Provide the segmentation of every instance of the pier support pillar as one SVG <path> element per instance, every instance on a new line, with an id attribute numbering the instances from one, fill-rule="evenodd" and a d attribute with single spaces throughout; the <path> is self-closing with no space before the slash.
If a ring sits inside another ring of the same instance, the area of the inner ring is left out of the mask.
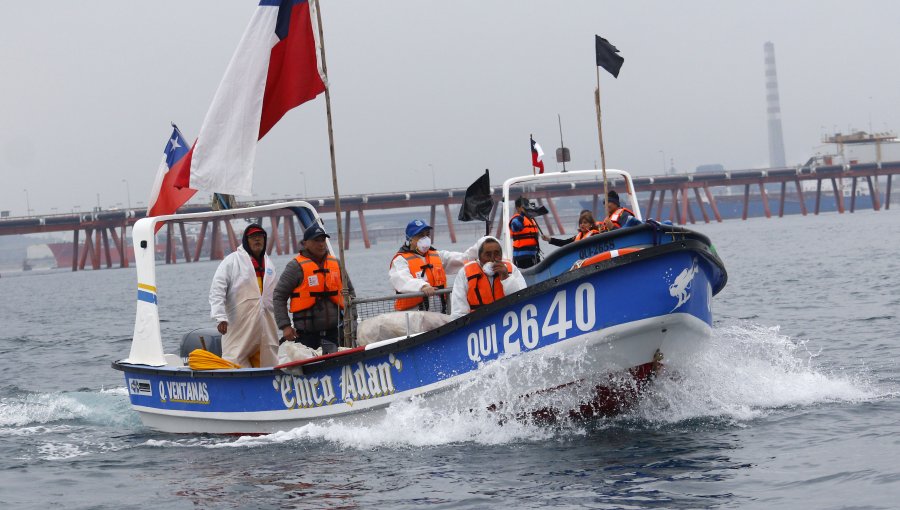
<path id="1" fill-rule="evenodd" d="M 744 196 L 743 205 L 742 220 L 746 220 L 748 216 L 749 198 L 749 193 L 750 185 L 745 183 Z"/>
<path id="2" fill-rule="evenodd" d="M 104 253 L 106 261 L 106 265 L 107 269 L 112 267 L 110 247 L 109 246 L 109 237 L 106 227 L 98 229 L 101 233 L 103 243 Z"/>
<path id="3" fill-rule="evenodd" d="M 429 224 L 432 228 L 432 240 L 436 239 L 437 233 L 435 226 L 436 221 L 436 205 L 430 205 L 430 220 Z"/>
<path id="4" fill-rule="evenodd" d="M 444 209 L 446 217 L 448 229 L 452 243 L 456 243 L 456 237 L 455 230 L 450 212 L 449 202 L 444 202 Z"/>
<path id="5" fill-rule="evenodd" d="M 344 230 L 345 233 L 344 238 L 344 249 L 349 251 L 350 245 L 350 210 L 346 210 L 344 213 L 344 223 L 345 221 Z"/>
<path id="6" fill-rule="evenodd" d="M 197 239 L 194 256 L 194 261 L 199 261 L 206 234 L 208 223 L 208 221 L 202 221 L 200 232 Z"/>
<path id="7" fill-rule="evenodd" d="M 765 189 L 765 185 L 763 181 L 760 181 L 759 184 L 760 193 L 764 209 L 765 217 L 767 218 L 771 218 L 771 212 L 768 201 L 767 194 Z"/>
<path id="8" fill-rule="evenodd" d="M 877 184 L 877 176 L 875 177 L 875 181 L 873 184 L 873 177 L 870 175 L 866 177 L 872 201 L 873 210 L 878 211 L 880 210 L 880 201 L 879 192 Z"/>
<path id="9" fill-rule="evenodd" d="M 189 242 L 184 223 L 183 221 L 179 223 L 179 228 L 180 234 L 182 241 L 182 246 L 185 262 L 188 263 L 192 262 L 191 256 L 189 248 Z"/>
<path id="10" fill-rule="evenodd" d="M 710 223 L 709 216 L 708 216 L 705 208 L 698 188 L 693 188 L 695 196 L 697 202 L 705 223 Z"/>
<path id="11" fill-rule="evenodd" d="M 92 254 L 91 261 L 92 265 L 92 269 L 96 270 L 100 270 L 101 254 L 100 250 L 101 244 L 101 239 L 100 228 L 94 230 L 94 238 Z"/>
<path id="12" fill-rule="evenodd" d="M 364 246 L 367 249 L 371 247 L 371 245 L 368 234 L 367 229 L 363 208 L 361 207 L 357 210 L 358 214 Z"/>
<path id="13" fill-rule="evenodd" d="M 843 195 L 837 184 L 836 178 L 832 177 L 831 180 L 833 190 L 837 207 L 840 214 L 844 214 L 844 208 Z"/>
<path id="14" fill-rule="evenodd" d="M 886 193 L 885 200 L 885 209 L 889 211 L 890 205 L 890 201 L 892 182 L 892 174 L 888 174 L 887 177 Z M 77 236 L 77 230 L 76 233 Z"/>
<path id="15" fill-rule="evenodd" d="M 781 182 L 781 188 L 779 204 L 779 215 L 778 213 L 779 218 L 782 218 L 784 214 L 784 210 L 786 190 L 786 181 Z"/>
<path id="16" fill-rule="evenodd" d="M 268 240 L 267 253 L 270 254 L 274 250 L 278 256 L 283 254 L 281 242 L 278 232 L 279 222 L 280 218 L 274 213 L 270 215 L 271 235 L 267 236 Z"/>
<path id="17" fill-rule="evenodd" d="M 651 190 L 650 196 L 646 208 L 645 213 L 645 218 L 648 219 L 652 217 L 652 211 L 654 203 L 655 198 L 656 190 Z"/>
<path id="18" fill-rule="evenodd" d="M 711 208 L 718 223 L 722 223 L 722 218 L 717 207 L 715 199 L 708 186 L 704 186 L 704 190 L 708 200 Z"/>
<path id="19" fill-rule="evenodd" d="M 679 207 L 678 200 L 678 189 L 672 189 L 671 192 L 672 196 L 670 209 L 669 220 L 674 223 L 683 224 L 681 220 Z"/>
<path id="20" fill-rule="evenodd" d="M 692 212 L 689 206 L 688 195 L 686 186 L 681 188 L 681 219 L 684 225 L 689 221 L 693 224 L 695 223 Z"/>
<path id="21" fill-rule="evenodd" d="M 228 253 L 234 252 L 241 243 L 236 236 L 230 219 L 224 219 L 223 222 L 226 228 L 228 239 L 229 245 L 229 249 Z"/>
<path id="22" fill-rule="evenodd" d="M 76 228 L 73 232 L 73 244 L 72 267 L 73 272 L 78 270 L 79 240 L 80 229 Z"/>
<path id="23" fill-rule="evenodd" d="M 820 211 L 821 195 L 822 183 L 822 179 L 817 179 L 816 197 L 814 215 L 818 215 Z"/>
<path id="24" fill-rule="evenodd" d="M 855 209 L 857 182 L 857 177 L 853 177 L 851 180 L 851 190 L 850 209 L 850 213 L 854 213 Z"/>
<path id="25" fill-rule="evenodd" d="M 210 260 L 222 260 L 221 237 L 221 231 L 220 220 L 212 220 L 212 224 L 210 244 Z"/>
<path id="26" fill-rule="evenodd" d="M 560 234 L 566 234 L 565 229 L 557 210 L 555 203 L 552 198 L 548 193 L 546 199 L 548 205 L 551 213 L 559 230 Z"/>
<path id="27" fill-rule="evenodd" d="M 598 194 L 594 193 L 592 199 L 592 213 L 595 219 L 598 219 L 599 210 L 598 209 L 599 202 L 599 198 Z"/>
<path id="28" fill-rule="evenodd" d="M 174 264 L 177 262 L 176 257 L 174 241 L 174 224 L 170 221 L 166 223 L 166 230 L 167 234 L 166 245 L 166 253 L 165 264 Z"/>
<path id="29" fill-rule="evenodd" d="M 798 196 L 802 215 L 805 216 L 807 215 L 807 210 L 801 184 L 798 178 L 794 180 L 796 187 Z"/>
<path id="30" fill-rule="evenodd" d="M 658 209 L 657 217 L 658 216 L 658 221 L 662 221 L 663 209 L 665 203 L 665 199 L 666 189 L 660 190 L 660 195 L 657 209 Z"/>
<path id="31" fill-rule="evenodd" d="M 299 247 L 297 242 L 296 233 L 295 223 L 293 215 L 288 215 L 286 222 L 286 227 L 288 228 L 289 234 L 290 245 L 291 249 L 290 254 L 295 254 L 299 252 Z"/>

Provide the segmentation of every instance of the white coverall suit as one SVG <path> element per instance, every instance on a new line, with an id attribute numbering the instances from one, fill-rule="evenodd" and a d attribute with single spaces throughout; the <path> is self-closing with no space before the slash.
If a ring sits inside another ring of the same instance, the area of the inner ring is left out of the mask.
<path id="1" fill-rule="evenodd" d="M 263 290 L 261 294 L 251 258 L 242 245 L 222 260 L 213 278 L 209 295 L 212 318 L 217 324 L 222 321 L 228 321 L 228 330 L 222 340 L 222 357 L 243 367 L 251 367 L 250 357 L 259 350 L 260 356 L 260 366 L 276 366 L 277 362 L 278 336 L 273 313 L 273 293 L 276 283 L 276 274 L 271 259 L 265 254 L 265 271 L 263 279 Z"/>

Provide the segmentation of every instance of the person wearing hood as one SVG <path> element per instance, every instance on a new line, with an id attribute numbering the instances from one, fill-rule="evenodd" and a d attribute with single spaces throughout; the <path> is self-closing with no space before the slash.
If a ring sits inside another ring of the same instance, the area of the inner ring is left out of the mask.
<path id="1" fill-rule="evenodd" d="M 466 264 L 463 270 L 458 273 L 455 280 L 451 297 L 451 318 L 455 319 L 463 316 L 481 307 L 525 288 L 527 284 L 519 269 L 508 260 L 503 258 L 500 241 L 491 236 L 484 236 L 476 243 L 477 259 Z"/>
<path id="2" fill-rule="evenodd" d="M 210 287 L 209 298 L 212 319 L 217 322 L 217 329 L 222 335 L 222 358 L 244 367 L 258 367 L 273 366 L 277 364 L 277 333 L 273 313 L 273 293 L 276 281 L 274 266 L 266 253 L 267 239 L 266 231 L 259 225 L 254 223 L 247 226 L 243 234 L 241 246 L 222 260 L 217 269 Z"/>
<path id="3" fill-rule="evenodd" d="M 300 253 L 287 263 L 274 292 L 275 320 L 284 340 L 299 342 L 312 349 L 321 348 L 324 355 L 337 352 L 340 341 L 342 318 L 344 304 L 342 292 L 343 288 L 340 266 L 337 259 L 330 254 L 326 240 L 331 237 L 317 222 L 305 229 Z"/>
<path id="4" fill-rule="evenodd" d="M 601 232 L 609 231 L 621 228 L 631 218 L 635 216 L 633 212 L 628 209 L 621 206 L 618 193 L 614 190 L 609 190 L 607 198 L 606 208 L 608 215 L 599 225 Z"/>
<path id="5" fill-rule="evenodd" d="M 431 237 L 432 227 L 422 220 L 417 219 L 410 221 L 406 228 L 406 241 L 392 259 L 389 271 L 389 280 L 397 294 L 418 292 L 422 292 L 428 297 L 435 295 L 436 291 L 446 287 L 447 279 L 446 274 L 455 272 L 462 268 L 465 263 L 475 258 L 475 248 L 470 248 L 466 253 L 438 250 L 431 246 Z M 429 300 L 422 297 L 396 299 L 395 310 L 399 311 L 415 309 L 429 310 Z M 442 313 L 446 313 L 446 296 L 441 295 Z"/>

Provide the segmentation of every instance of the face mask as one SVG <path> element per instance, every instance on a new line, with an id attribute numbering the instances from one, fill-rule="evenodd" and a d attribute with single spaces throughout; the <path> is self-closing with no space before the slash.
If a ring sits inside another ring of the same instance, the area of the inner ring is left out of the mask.
<path id="1" fill-rule="evenodd" d="M 482 268 L 483 272 L 489 277 L 494 276 L 495 272 L 493 262 L 489 262 L 485 264 L 484 264 Z"/>
<path id="2" fill-rule="evenodd" d="M 417 251 L 423 254 L 426 253 L 431 246 L 431 240 L 428 236 L 420 238 L 417 242 L 416 247 Z"/>

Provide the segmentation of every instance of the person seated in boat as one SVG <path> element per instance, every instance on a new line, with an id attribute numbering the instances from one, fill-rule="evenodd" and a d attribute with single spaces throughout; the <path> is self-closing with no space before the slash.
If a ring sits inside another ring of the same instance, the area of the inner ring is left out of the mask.
<path id="1" fill-rule="evenodd" d="M 567 239 L 556 239 L 546 235 L 542 235 L 542 239 L 555 246 L 564 246 L 576 241 L 579 241 L 600 232 L 596 226 L 596 222 L 590 210 L 582 210 L 579 216 L 577 231 L 575 235 Z"/>
<path id="2" fill-rule="evenodd" d="M 267 233 L 260 225 L 254 223 L 247 226 L 243 234 L 241 246 L 222 260 L 214 275 L 209 293 L 212 319 L 217 322 L 217 329 L 222 335 L 222 358 L 244 367 L 258 367 L 273 366 L 277 364 L 278 337 L 273 312 L 273 294 L 276 283 L 276 274 L 273 263 L 266 253 Z"/>
<path id="3" fill-rule="evenodd" d="M 409 222 L 405 231 L 406 241 L 394 256 L 390 264 L 389 277 L 391 285 L 398 294 L 417 292 L 423 292 L 427 298 L 420 297 L 404 298 L 395 300 L 395 310 L 399 311 L 416 309 L 429 310 L 429 298 L 435 295 L 437 290 L 445 288 L 447 281 L 446 274 L 457 272 L 467 262 L 475 258 L 474 248 L 468 253 L 437 250 L 431 246 L 432 227 L 419 218 Z M 447 295 L 441 295 L 441 313 L 447 313 Z"/>
<path id="4" fill-rule="evenodd" d="M 528 198 L 520 196 L 515 201 L 516 214 L 509 220 L 509 231 L 511 236 L 513 248 L 513 263 L 518 267 L 524 269 L 536 265 L 540 260 L 540 253 L 539 246 L 540 232 L 536 221 L 529 216 L 526 209 L 529 204 Z"/>
<path id="5" fill-rule="evenodd" d="M 621 206 L 619 195 L 615 190 L 609 190 L 607 197 L 606 209 L 608 214 L 606 218 L 600 223 L 599 228 L 600 232 L 604 232 L 622 228 L 630 218 L 635 217 L 634 213 L 628 209 Z"/>
<path id="6" fill-rule="evenodd" d="M 508 260 L 503 258 L 500 241 L 491 236 L 484 236 L 476 243 L 477 259 L 469 262 L 465 265 L 463 270 L 458 272 L 454 282 L 451 298 L 451 318 L 455 319 L 461 317 L 482 306 L 487 305 L 501 298 L 526 288 L 526 282 L 519 269 Z"/>
<path id="7" fill-rule="evenodd" d="M 337 352 L 340 341 L 340 328 L 344 306 L 342 291 L 341 270 L 337 259 L 329 254 L 326 238 L 331 238 L 322 226 L 314 224 L 304 231 L 301 251 L 296 257 L 288 262 L 274 291 L 275 320 L 284 340 L 299 342 L 312 349 L 322 348 L 323 355 Z"/>

